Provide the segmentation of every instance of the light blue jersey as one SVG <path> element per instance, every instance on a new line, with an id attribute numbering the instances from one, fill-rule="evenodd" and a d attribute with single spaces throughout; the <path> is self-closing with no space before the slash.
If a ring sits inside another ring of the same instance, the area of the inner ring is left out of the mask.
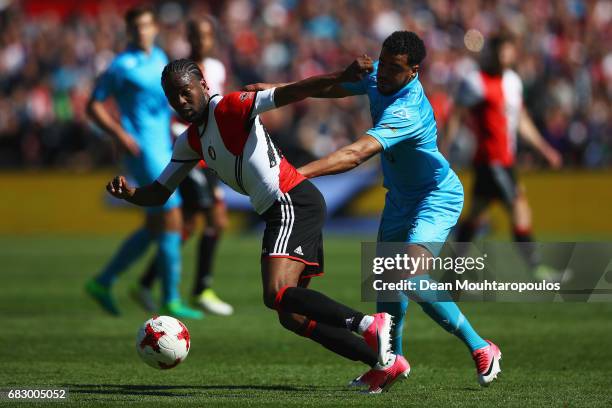
<path id="1" fill-rule="evenodd" d="M 171 111 L 161 85 L 161 74 L 169 59 L 160 48 L 154 46 L 149 54 L 138 48 L 130 46 L 113 60 L 109 67 L 98 79 L 93 94 L 95 100 L 102 101 L 112 97 L 118 105 L 122 127 L 134 137 L 142 152 L 139 157 L 126 156 L 124 162 L 128 170 L 141 186 L 153 182 L 161 173 L 172 157 L 172 143 L 170 131 Z M 181 205 L 180 197 L 176 192 L 162 208 L 167 209 Z"/>
<path id="2" fill-rule="evenodd" d="M 458 178 L 437 148 L 437 130 L 432 108 L 417 77 L 412 80 L 396 93 L 388 96 L 380 94 L 376 86 L 377 63 L 375 63 L 373 72 L 356 83 L 342 85 L 358 94 L 368 94 L 373 125 L 367 132 L 384 147 L 381 160 L 384 178 L 384 186 L 388 189 L 378 235 L 378 242 L 403 242 L 417 244 L 427 248 L 434 256 L 438 256 L 452 228 L 456 225 L 463 206 L 463 188 Z M 489 345 L 474 330 L 453 301 L 439 301 L 437 297 L 432 298 L 429 291 L 398 292 L 395 301 L 377 301 L 377 311 L 392 314 L 396 323 L 391 332 L 393 352 L 401 355 L 403 323 L 410 296 L 414 297 L 428 315 L 444 328 L 458 337 L 473 351 Z M 429 274 L 413 276 L 409 281 L 431 280 Z"/>
<path id="3" fill-rule="evenodd" d="M 384 186 L 388 191 L 379 233 L 379 241 L 433 243 L 441 243 L 437 246 L 428 245 L 435 255 L 457 221 L 463 205 L 463 188 L 458 178 L 437 148 L 437 131 L 433 110 L 417 76 L 393 95 L 382 95 L 376 87 L 378 62 L 376 62 L 372 73 L 355 83 L 343 83 L 343 87 L 357 94 L 368 94 L 373 127 L 366 132 L 377 140 L 383 147 L 381 162 L 384 179 Z"/>

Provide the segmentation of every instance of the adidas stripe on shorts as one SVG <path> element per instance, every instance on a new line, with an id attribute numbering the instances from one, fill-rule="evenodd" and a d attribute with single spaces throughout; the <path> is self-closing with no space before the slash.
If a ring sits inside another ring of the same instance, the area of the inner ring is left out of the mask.
<path id="1" fill-rule="evenodd" d="M 289 191 L 283 194 L 262 216 L 266 223 L 262 245 L 262 257 L 268 257 L 289 258 L 306 264 L 306 268 L 302 274 L 302 279 L 323 274 L 323 247 L 322 230 L 326 214 L 326 205 L 323 197 L 317 188 L 308 180 L 305 180 Z"/>

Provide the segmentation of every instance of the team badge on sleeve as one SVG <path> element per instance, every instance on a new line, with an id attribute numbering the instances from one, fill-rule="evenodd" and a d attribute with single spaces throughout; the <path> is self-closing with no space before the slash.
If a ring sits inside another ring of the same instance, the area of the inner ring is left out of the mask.
<path id="1" fill-rule="evenodd" d="M 239 98 L 241 102 L 244 102 L 245 100 L 250 99 L 253 97 L 254 93 L 252 92 L 242 92 Z"/>

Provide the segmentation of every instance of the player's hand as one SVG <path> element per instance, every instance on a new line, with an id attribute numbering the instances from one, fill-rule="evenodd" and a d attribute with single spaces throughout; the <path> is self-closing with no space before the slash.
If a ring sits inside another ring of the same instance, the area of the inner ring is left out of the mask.
<path id="1" fill-rule="evenodd" d="M 118 139 L 121 145 L 131 156 L 136 157 L 140 156 L 140 148 L 134 137 L 126 132 L 122 132 L 118 137 Z"/>
<path id="2" fill-rule="evenodd" d="M 124 176 L 116 176 L 113 180 L 108 183 L 106 187 L 107 191 L 113 196 L 120 199 L 126 199 L 130 197 L 134 194 L 135 189 L 129 186 Z"/>
<path id="3" fill-rule="evenodd" d="M 276 86 L 276 84 L 264 83 L 257 83 L 253 84 L 250 84 L 245 86 L 241 89 L 242 91 L 251 92 L 262 91 Z"/>
<path id="4" fill-rule="evenodd" d="M 544 152 L 544 156 L 547 161 L 549 164 L 553 169 L 558 169 L 562 167 L 563 162 L 562 157 L 559 153 L 558 151 L 551 147 L 551 148 L 545 150 Z"/>
<path id="5" fill-rule="evenodd" d="M 363 76 L 373 71 L 373 62 L 371 58 L 365 54 L 364 54 L 351 63 L 341 74 L 341 82 L 354 82 L 358 81 L 363 78 Z"/>

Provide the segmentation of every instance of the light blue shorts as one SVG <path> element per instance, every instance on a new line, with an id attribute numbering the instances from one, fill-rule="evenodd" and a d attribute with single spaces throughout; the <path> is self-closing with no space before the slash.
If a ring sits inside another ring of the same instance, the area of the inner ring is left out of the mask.
<path id="1" fill-rule="evenodd" d="M 124 165 L 132 178 L 134 179 L 138 186 L 143 186 L 151 183 L 157 179 L 171 159 L 171 151 L 166 155 L 150 152 L 142 149 L 139 157 L 126 156 L 123 161 Z M 163 206 L 155 207 L 147 207 L 146 213 L 157 213 L 175 208 L 181 206 L 182 202 L 181 197 L 177 189 L 169 198 Z"/>
<path id="2" fill-rule="evenodd" d="M 462 211 L 464 196 L 462 184 L 452 169 L 445 179 L 441 182 L 439 186 L 418 200 L 408 200 L 388 192 L 386 196 L 384 208 L 379 228 L 378 237 L 378 242 L 402 242 L 419 244 L 428 249 L 434 256 L 438 256 L 451 230 L 456 224 Z"/>

